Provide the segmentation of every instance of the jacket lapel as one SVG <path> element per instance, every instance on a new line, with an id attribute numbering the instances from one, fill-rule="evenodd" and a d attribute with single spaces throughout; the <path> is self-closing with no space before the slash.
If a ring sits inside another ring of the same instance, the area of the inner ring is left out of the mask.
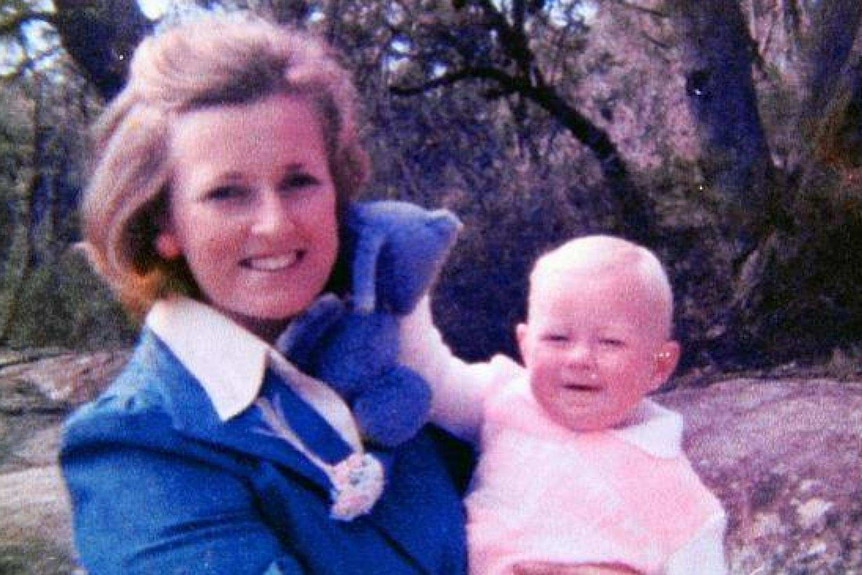
<path id="1" fill-rule="evenodd" d="M 463 538 L 463 517 L 459 511 L 451 508 L 452 498 L 458 498 L 432 441 L 425 431 L 421 431 L 417 436 L 383 456 L 389 458 L 386 467 L 394 471 L 383 498 L 378 503 L 368 519 L 422 569 L 425 573 L 460 572 L 456 564 L 463 557 L 451 558 L 448 566 L 442 556 L 441 542 L 450 542 Z M 427 513 L 418 522 L 414 511 L 420 508 L 436 508 L 439 513 Z M 452 509 L 452 514 L 447 516 L 443 509 Z"/>
<path id="2" fill-rule="evenodd" d="M 330 487 L 329 481 L 325 474 L 287 442 L 268 433 L 258 410 L 254 407 L 226 422 L 221 421 L 203 387 L 163 343 L 151 331 L 144 329 L 138 359 L 157 374 L 157 380 L 164 389 L 163 397 L 169 402 L 166 406 L 175 428 L 180 433 L 199 441 L 224 447 L 241 453 L 271 461 L 296 473 L 316 484 L 327 494 Z"/>

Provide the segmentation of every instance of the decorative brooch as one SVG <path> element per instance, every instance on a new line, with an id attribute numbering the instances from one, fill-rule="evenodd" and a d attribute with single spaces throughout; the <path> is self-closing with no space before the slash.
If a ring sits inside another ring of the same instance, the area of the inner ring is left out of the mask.
<path id="1" fill-rule="evenodd" d="M 265 398 L 258 398 L 255 402 L 256 407 L 260 410 L 268 429 L 259 429 L 260 433 L 279 438 L 288 442 L 326 474 L 332 485 L 330 492 L 332 503 L 330 515 L 334 520 L 351 521 L 357 517 L 369 513 L 381 496 L 385 485 L 385 470 L 380 461 L 369 453 L 355 452 L 334 465 L 325 462 L 308 449 L 288 423 L 278 397 L 274 403 Z"/>
<path id="2" fill-rule="evenodd" d="M 382 494 L 385 482 L 384 478 L 385 474 L 384 469 L 379 460 L 369 453 L 353 453 L 345 459 L 331 467 L 330 481 L 334 484 L 330 494 L 332 498 L 331 517 L 338 520 L 350 521 L 359 516 L 369 513 Z"/>

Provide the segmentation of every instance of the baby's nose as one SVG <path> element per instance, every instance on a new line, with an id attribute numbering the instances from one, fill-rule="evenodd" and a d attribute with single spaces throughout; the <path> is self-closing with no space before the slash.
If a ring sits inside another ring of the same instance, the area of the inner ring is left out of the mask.
<path id="1" fill-rule="evenodd" d="M 567 355 L 568 362 L 572 365 L 591 365 L 593 361 L 593 351 L 591 346 L 585 342 L 575 342 L 568 348 Z"/>

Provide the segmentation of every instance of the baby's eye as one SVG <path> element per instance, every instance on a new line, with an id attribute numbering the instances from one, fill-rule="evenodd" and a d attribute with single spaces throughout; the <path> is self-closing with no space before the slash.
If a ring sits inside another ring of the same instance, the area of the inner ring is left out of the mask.
<path id="1" fill-rule="evenodd" d="M 564 334 L 554 333 L 543 334 L 542 339 L 544 341 L 554 343 L 564 343 L 568 341 L 568 337 Z"/>
<path id="2" fill-rule="evenodd" d="M 623 339 L 619 338 L 611 337 L 603 337 L 599 339 L 599 344 L 604 347 L 615 348 L 620 348 L 625 347 L 626 343 Z"/>

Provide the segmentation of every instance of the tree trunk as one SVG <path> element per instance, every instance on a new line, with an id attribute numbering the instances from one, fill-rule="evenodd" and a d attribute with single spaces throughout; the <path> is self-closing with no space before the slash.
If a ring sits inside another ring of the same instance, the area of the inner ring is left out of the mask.
<path id="1" fill-rule="evenodd" d="M 856 170 L 862 167 L 862 42 L 859 35 L 862 24 L 862 4 L 857 0 L 837 0 L 820 4 L 812 17 L 812 27 L 806 39 L 805 61 L 807 86 L 807 99 L 804 110 L 810 131 L 807 135 L 814 148 L 813 161 L 823 161 L 832 166 L 846 170 Z"/>
<path id="2" fill-rule="evenodd" d="M 746 256 L 776 223 L 773 209 L 774 175 L 768 146 L 757 107 L 757 98 L 752 77 L 754 49 L 739 3 L 734 0 L 672 0 L 671 5 L 679 35 L 685 69 L 688 101 L 700 134 L 701 146 L 701 167 L 708 184 L 717 190 L 725 205 L 723 220 L 724 233 L 735 242 L 738 256 Z"/>
<path id="3" fill-rule="evenodd" d="M 33 168 L 32 175 L 18 200 L 19 221 L 18 230 L 11 243 L 9 260 L 7 262 L 3 301 L 4 305 L 3 315 L 0 319 L 0 345 L 7 344 L 12 335 L 12 331 L 17 319 L 26 284 L 36 265 L 36 245 L 37 241 L 35 217 L 37 196 L 40 188 L 45 184 L 41 170 L 45 146 L 45 132 L 42 128 L 44 99 L 40 80 L 37 75 L 35 82 L 35 94 L 32 123 L 33 135 L 33 154 L 30 164 Z"/>
<path id="4" fill-rule="evenodd" d="M 105 100 L 109 100 L 119 92 L 125 84 L 129 62 L 136 46 L 152 28 L 152 24 L 141 11 L 136 0 L 55 0 L 54 5 L 57 13 L 56 26 L 63 46 Z"/>

